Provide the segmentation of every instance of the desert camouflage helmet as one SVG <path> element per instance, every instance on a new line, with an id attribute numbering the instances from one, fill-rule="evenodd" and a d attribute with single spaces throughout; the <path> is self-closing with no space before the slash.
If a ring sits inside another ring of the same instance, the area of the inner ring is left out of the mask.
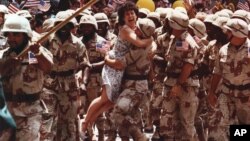
<path id="1" fill-rule="evenodd" d="M 197 12 L 197 15 L 196 13 L 195 18 L 200 20 L 203 21 L 206 19 L 207 13 L 203 12 Z"/>
<path id="2" fill-rule="evenodd" d="M 53 18 L 48 18 L 50 19 L 46 19 L 43 23 L 42 28 L 44 32 L 48 32 L 49 30 L 53 28 L 55 19 Z"/>
<path id="3" fill-rule="evenodd" d="M 219 11 L 214 14 L 219 17 L 223 17 L 230 18 L 230 16 L 227 12 L 223 11 Z"/>
<path id="4" fill-rule="evenodd" d="M 155 19 L 160 22 L 161 22 L 160 19 L 160 14 L 155 12 L 150 12 L 147 16 L 147 18 L 150 18 Z"/>
<path id="5" fill-rule="evenodd" d="M 142 13 L 146 15 L 147 16 L 150 12 L 151 11 L 146 8 L 140 8 L 139 11 L 139 13 Z"/>
<path id="6" fill-rule="evenodd" d="M 0 5 L 0 13 L 8 14 L 9 12 L 7 11 L 9 11 L 7 7 L 4 5 Z"/>
<path id="7" fill-rule="evenodd" d="M 212 23 L 215 27 L 216 26 L 222 29 L 224 33 L 225 31 L 226 33 L 226 30 L 224 26 L 225 26 L 227 22 L 230 18 L 224 17 L 219 17 Z"/>
<path id="8" fill-rule="evenodd" d="M 211 14 L 212 15 L 207 15 L 204 21 L 204 22 L 208 23 L 212 23 L 219 17 L 217 15 Z"/>
<path id="9" fill-rule="evenodd" d="M 143 34 L 143 36 L 147 38 L 153 35 L 156 27 L 153 21 L 147 18 L 142 18 L 144 19 L 138 19 L 137 24 L 138 27 Z"/>
<path id="10" fill-rule="evenodd" d="M 206 28 L 205 24 L 201 21 L 195 18 L 191 19 L 189 21 L 189 28 L 191 28 L 196 36 L 200 38 L 202 38 L 206 36 Z"/>
<path id="11" fill-rule="evenodd" d="M 2 32 L 4 33 L 9 32 L 17 32 L 26 33 L 31 39 L 32 37 L 32 32 L 31 27 L 29 21 L 24 17 L 15 15 L 11 15 L 13 16 L 8 17 L 5 22 L 3 26 Z"/>
<path id="12" fill-rule="evenodd" d="M 228 9 L 223 9 L 220 11 L 228 13 L 228 14 L 231 18 L 233 14 L 232 10 Z"/>
<path id="13" fill-rule="evenodd" d="M 98 29 L 98 27 L 97 22 L 94 16 L 88 15 L 83 15 L 80 20 L 80 24 L 79 22 L 80 26 L 82 24 L 90 24 L 94 26 L 97 31 Z"/>
<path id="14" fill-rule="evenodd" d="M 176 7 L 175 10 L 180 11 L 182 13 L 186 14 L 187 16 L 187 10 L 183 7 Z"/>
<path id="15" fill-rule="evenodd" d="M 58 22 L 62 22 L 66 20 L 67 18 L 71 16 L 71 13 L 67 11 L 61 11 L 57 13 L 55 19 L 54 24 L 57 24 Z M 69 23 L 71 23 L 74 27 L 76 23 L 76 19 L 74 18 L 70 20 Z"/>
<path id="16" fill-rule="evenodd" d="M 249 24 L 250 24 L 250 13 L 244 10 L 238 10 L 234 12 L 232 16 L 232 18 L 236 18 L 241 19 L 245 21 Z"/>
<path id="17" fill-rule="evenodd" d="M 109 25 L 110 25 L 109 20 L 106 14 L 104 13 L 96 13 L 94 16 L 98 24 L 98 22 L 104 22 L 108 24 Z"/>
<path id="18" fill-rule="evenodd" d="M 21 16 L 29 19 L 33 17 L 32 16 L 28 10 L 21 10 L 15 13 L 19 16 Z"/>
<path id="19" fill-rule="evenodd" d="M 232 19 L 228 20 L 228 21 L 225 26 L 225 28 L 231 31 L 234 36 L 241 38 L 247 38 L 248 34 L 248 24 L 244 21 L 240 19 Z"/>
<path id="20" fill-rule="evenodd" d="M 169 20 L 169 23 L 170 27 L 174 28 L 172 29 L 181 30 L 186 30 L 188 28 L 189 22 L 189 17 L 185 14 L 177 10 L 173 10 L 172 14 L 171 15 L 168 20 Z"/>

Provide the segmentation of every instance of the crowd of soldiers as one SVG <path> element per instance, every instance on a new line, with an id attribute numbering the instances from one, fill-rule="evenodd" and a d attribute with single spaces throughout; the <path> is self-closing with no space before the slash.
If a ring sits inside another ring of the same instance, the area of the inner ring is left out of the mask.
<path id="1" fill-rule="evenodd" d="M 75 12 L 75 10 L 59 11 L 54 18 L 42 17 L 43 20 L 37 20 L 26 10 L 21 10 L 15 14 L 9 14 L 6 6 L 0 4 L 0 44 L 1 48 L 0 71 L 7 106 L 16 124 L 16 129 L 9 127 L 0 133 L 0 141 L 47 141 L 60 140 L 71 141 L 96 140 L 101 141 L 105 140 L 114 141 L 119 137 L 123 141 L 129 141 L 131 137 L 136 141 L 145 141 L 149 140 L 156 141 L 229 141 L 229 125 L 236 124 L 250 124 L 250 42 L 249 38 L 250 26 L 250 13 L 244 10 L 238 10 L 222 9 L 211 14 L 200 12 L 193 16 L 189 15 L 189 11 L 182 7 L 166 8 L 158 7 L 153 13 L 145 8 L 140 8 L 138 14 L 138 27 L 141 33 L 155 40 L 145 48 L 131 47 L 125 57 L 125 70 L 119 97 L 113 108 L 99 116 L 95 122 L 89 126 L 86 136 L 81 130 L 81 122 L 91 102 L 100 95 L 102 84 L 102 66 L 110 60 L 104 55 L 115 46 L 119 29 L 117 13 L 113 13 L 108 16 L 104 13 L 95 13 L 87 8 L 40 44 L 36 43 L 39 39 L 59 23 L 63 22 Z M 152 138 L 148 139 L 144 133 L 153 133 Z M 116 60 L 118 69 L 120 64 L 124 65 L 120 60 Z M 98 129 L 98 136 L 95 135 L 94 128 Z"/>

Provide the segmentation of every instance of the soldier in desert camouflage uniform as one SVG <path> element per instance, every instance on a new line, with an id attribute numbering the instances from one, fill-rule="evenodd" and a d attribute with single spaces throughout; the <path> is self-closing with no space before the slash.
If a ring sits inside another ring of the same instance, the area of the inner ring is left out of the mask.
<path id="1" fill-rule="evenodd" d="M 168 20 L 168 15 L 167 14 L 164 25 L 161 27 L 156 29 L 155 33 L 157 38 L 156 42 L 157 46 L 153 60 L 151 71 L 153 74 L 153 79 L 152 81 L 153 85 L 151 98 L 150 102 L 149 121 L 150 122 L 156 126 L 155 130 L 152 137 L 152 140 L 159 140 L 160 138 L 159 132 L 160 122 L 160 118 L 161 104 L 163 99 L 162 95 L 163 85 L 163 81 L 165 73 L 165 69 L 166 65 L 164 58 L 164 52 L 166 52 L 166 50 L 165 46 L 168 46 L 168 43 L 166 42 L 165 41 L 168 36 L 169 38 L 169 32 L 165 32 L 167 28 L 164 27 L 169 27 Z M 171 9 L 169 13 L 170 15 L 173 9 Z M 164 30 L 164 34 L 163 32 Z"/>
<path id="2" fill-rule="evenodd" d="M 150 65 L 152 65 L 150 73 L 150 77 L 151 75 L 149 82 L 151 87 L 152 85 L 153 89 L 153 92 L 149 92 L 151 93 L 147 95 L 149 96 L 145 96 L 144 100 L 145 104 L 143 112 L 144 114 L 144 118 L 143 118 L 145 122 L 144 125 L 144 131 L 149 133 L 152 132 L 153 132 L 153 121 L 156 126 L 158 130 L 159 124 L 159 114 L 160 110 L 159 97 L 157 97 L 161 95 L 162 87 L 162 81 L 159 80 L 162 68 L 162 67 L 159 63 L 160 60 L 156 60 L 160 58 L 159 57 L 160 50 L 158 49 L 157 53 L 157 57 L 154 58 L 155 61 Z M 158 36 L 159 36 L 167 32 L 168 28 L 167 16 L 165 16 L 163 23 L 163 25 L 157 28 L 153 36 L 157 41 Z M 159 25 L 160 21 L 160 14 L 156 12 L 152 12 L 148 14 L 148 16 L 149 18 Z M 157 133 L 159 132 L 155 132 L 153 136 L 153 138 L 159 138 L 158 134 Z M 166 13 L 171 13 L 172 8 L 169 8 Z M 160 59 L 164 60 L 163 58 Z"/>
<path id="3" fill-rule="evenodd" d="M 140 125 L 142 129 L 144 129 L 145 132 L 152 132 L 153 128 L 153 126 L 152 126 L 149 112 L 150 110 L 150 100 L 151 92 L 149 91 L 148 93 L 143 96 L 142 101 L 143 104 L 141 106 L 141 111 L 142 115 L 141 118 L 142 122 L 141 120 L 141 125 Z M 160 28 L 161 26 L 160 14 L 156 12 L 150 12 L 148 13 L 146 18 L 152 20 L 154 23 L 156 27 L 156 28 Z"/>
<path id="4" fill-rule="evenodd" d="M 156 28 L 158 28 L 162 26 L 162 23 L 160 19 L 160 14 L 156 12 L 150 12 L 147 16 L 147 18 L 151 19 L 154 23 L 156 26 Z"/>
<path id="5" fill-rule="evenodd" d="M 162 22 L 162 26 L 156 29 L 154 34 L 154 38 L 157 39 L 158 37 L 159 36 L 167 32 L 168 32 L 169 27 L 168 22 L 168 18 L 171 14 L 173 10 L 172 8 L 167 8 L 165 9 L 166 13 L 166 16 Z"/>
<path id="6" fill-rule="evenodd" d="M 70 141 L 70 140 L 74 141 L 79 139 L 78 136 L 79 130 L 77 126 L 78 125 L 77 121 L 78 107 L 82 105 L 79 98 L 80 96 L 80 86 L 78 81 L 75 75 L 79 70 L 83 70 L 88 62 L 87 52 L 85 47 L 83 43 L 69 31 L 74 27 L 73 23 L 71 21 L 57 31 L 51 38 L 49 42 L 49 48 L 52 53 L 54 57 L 54 65 L 52 71 L 50 75 L 51 79 L 50 84 L 52 85 L 54 84 L 56 94 L 58 101 L 58 115 L 57 140 L 65 140 Z M 71 14 L 64 11 L 60 11 L 62 12 L 57 13 L 56 18 L 54 24 L 59 24 L 57 23 L 64 21 Z"/>
<path id="7" fill-rule="evenodd" d="M 195 117 L 198 105 L 198 100 L 197 96 L 199 84 L 199 80 L 194 72 L 195 60 L 196 55 L 198 46 L 195 41 L 192 37 L 186 30 L 188 26 L 189 20 L 188 16 L 184 13 L 177 10 L 174 10 L 169 18 L 170 32 L 172 34 L 165 38 L 166 51 L 165 54 L 165 60 L 167 61 L 166 74 L 167 74 L 164 80 L 163 96 L 164 98 L 162 105 L 162 110 L 160 120 L 160 133 L 162 137 L 162 140 L 170 141 L 175 140 L 197 140 L 197 136 L 196 131 L 194 124 Z"/>
<path id="8" fill-rule="evenodd" d="M 203 86 L 202 82 L 202 78 L 205 74 L 207 69 L 207 66 L 203 64 L 202 60 L 204 55 L 205 50 L 206 52 L 206 47 L 204 43 L 203 42 L 203 38 L 205 38 L 206 34 L 206 29 L 205 24 L 201 21 L 195 18 L 191 19 L 189 21 L 188 31 L 193 38 L 194 38 L 196 42 L 199 46 L 198 53 L 195 61 L 197 62 L 196 68 L 198 76 L 200 80 L 200 85 L 199 92 L 197 95 L 199 99 L 199 103 L 195 119 L 195 125 L 199 139 L 201 141 L 205 141 L 207 136 L 205 131 L 204 124 L 205 124 L 204 117 L 202 117 L 206 114 L 207 110 L 206 97 L 206 92 Z"/>
<path id="9" fill-rule="evenodd" d="M 41 98 L 44 102 L 45 103 L 48 110 L 45 111 L 42 115 L 42 123 L 40 131 L 41 137 L 40 135 L 40 140 L 43 141 L 52 141 L 55 139 L 56 135 L 57 119 L 58 119 L 57 112 L 57 101 L 55 87 L 55 83 L 53 84 L 50 83 L 53 82 L 53 81 L 49 74 L 46 74 L 45 76 L 45 80 L 43 89 L 41 94 Z M 54 25 L 54 19 L 48 19 L 44 21 L 43 26 L 43 33 L 40 33 L 43 35 L 47 33 Z M 48 42 L 45 42 L 44 45 L 46 48 Z"/>
<path id="10" fill-rule="evenodd" d="M 49 51 L 42 47 L 37 45 L 31 45 L 32 31 L 28 20 L 22 17 L 14 15 L 8 18 L 5 23 L 2 32 L 6 36 L 8 40 L 9 48 L 4 52 L 3 57 L 0 62 L 1 73 L 3 82 L 3 87 L 8 107 L 16 122 L 17 127 L 16 134 L 16 140 L 25 141 L 31 140 L 34 141 L 40 141 L 40 130 L 42 117 L 42 113 L 46 108 L 46 107 L 40 97 L 44 82 L 44 74 L 49 72 L 51 68 L 53 63 L 53 59 L 52 55 Z M 13 58 L 21 53 L 24 49 L 30 47 L 30 52 L 22 54 L 22 59 L 18 60 Z"/>
<path id="11" fill-rule="evenodd" d="M 142 100 L 144 96 L 148 93 L 148 83 L 147 79 L 150 67 L 151 59 L 148 54 L 152 51 L 152 48 L 157 47 L 153 44 L 144 49 L 140 49 L 135 47 L 130 50 L 125 56 L 125 62 L 116 64 L 111 64 L 113 66 L 119 69 L 119 67 L 126 67 L 125 70 L 124 81 L 123 86 L 123 90 L 121 94 L 118 99 L 111 116 L 114 123 L 118 128 L 119 134 L 122 140 L 123 141 L 128 141 L 130 134 L 135 141 L 146 141 L 147 139 L 145 135 L 141 131 L 141 126 L 140 128 L 141 120 L 141 116 L 139 108 L 142 104 Z M 147 19 L 140 19 L 138 21 L 138 25 L 139 33 L 137 30 L 136 32 L 139 37 L 147 38 L 152 36 L 153 32 L 155 29 L 155 25 L 151 20 Z M 106 60 L 109 66 L 110 64 L 110 58 Z"/>
<path id="12" fill-rule="evenodd" d="M 209 91 L 211 83 L 212 72 L 215 66 L 215 61 L 218 59 L 219 55 L 219 50 L 222 46 L 228 42 L 226 34 L 223 32 L 225 31 L 224 26 L 227 22 L 229 19 L 230 18 L 222 17 L 217 17 L 212 23 L 211 29 L 212 35 L 213 33 L 212 38 L 216 39 L 211 41 L 210 41 L 206 48 L 205 54 L 203 62 L 209 68 L 205 69 L 209 71 L 208 72 L 207 75 L 203 77 L 202 81 L 203 87 L 207 93 Z M 205 126 L 208 128 L 208 139 L 217 138 L 219 138 L 220 135 L 218 134 L 216 129 L 215 127 L 217 126 L 222 114 L 218 106 L 213 108 L 211 106 L 207 105 L 207 114 L 203 116 L 206 122 Z"/>
<path id="13" fill-rule="evenodd" d="M 87 87 L 87 102 L 84 108 L 88 108 L 90 103 L 101 94 L 101 83 L 102 85 L 101 77 L 101 73 L 104 62 L 105 51 L 109 50 L 109 46 L 107 41 L 102 37 L 97 34 L 98 28 L 97 22 L 94 16 L 88 15 L 83 15 L 80 20 L 80 26 L 79 31 L 83 33 L 83 35 L 81 38 L 82 41 L 85 45 L 88 52 L 89 60 L 91 67 L 89 70 L 89 72 L 88 76 L 83 76 L 86 78 L 83 80 L 89 80 L 87 81 L 82 82 L 85 83 Z M 98 131 L 98 140 L 104 140 L 104 117 L 102 116 L 97 119 L 96 123 Z M 93 135 L 93 131 L 89 131 L 90 137 Z M 107 45 L 107 48 L 105 48 L 105 45 Z"/>
<path id="14" fill-rule="evenodd" d="M 114 48 L 113 47 L 116 41 L 117 37 L 117 36 L 109 31 L 110 23 L 108 17 L 107 18 L 106 14 L 102 13 L 98 13 L 93 16 L 96 18 L 96 19 L 98 27 L 98 32 L 97 30 L 98 35 L 102 37 L 108 41 L 110 42 L 110 48 Z"/>
<path id="15" fill-rule="evenodd" d="M 116 30 L 117 28 L 116 29 L 118 21 L 117 14 L 117 12 L 115 12 L 113 13 L 108 17 L 109 19 L 110 26 L 109 29 L 110 32 L 116 35 L 118 34 L 118 31 Z"/>
<path id="16" fill-rule="evenodd" d="M 117 36 L 109 31 L 110 23 L 106 14 L 102 13 L 98 13 L 93 16 L 97 19 L 96 20 L 98 25 L 98 32 L 97 30 L 98 35 L 99 35 L 104 38 L 108 41 L 110 45 L 110 49 L 112 49 L 117 39 Z M 110 118 L 110 114 L 112 111 L 112 109 L 109 110 L 109 111 L 105 113 L 106 119 L 105 118 L 106 122 L 105 120 L 106 129 L 101 129 L 107 131 L 108 135 L 107 141 L 113 141 L 115 139 L 116 135 L 116 128 L 112 123 Z"/>
<path id="17" fill-rule="evenodd" d="M 220 110 L 222 113 L 222 117 L 218 126 L 217 127 L 217 134 L 221 134 L 217 140 L 221 140 L 225 141 L 229 140 L 229 125 L 234 124 L 250 124 L 250 120 L 249 95 L 249 88 L 250 84 L 249 79 L 249 72 L 250 64 L 249 58 L 250 54 L 249 49 L 250 48 L 249 41 L 247 38 L 248 32 L 248 24 L 244 21 L 240 19 L 234 18 L 229 20 L 225 26 L 227 29 L 227 34 L 229 38 L 229 43 L 225 44 L 219 51 L 219 57 L 216 61 L 216 65 L 214 70 L 214 74 L 212 78 L 211 87 L 208 97 L 209 102 L 211 106 L 219 106 Z"/>
<path id="18" fill-rule="evenodd" d="M 53 79 L 48 75 L 46 75 L 45 77 L 44 86 L 41 95 L 42 100 L 43 100 L 46 105 L 47 109 L 42 115 L 42 125 L 40 131 L 41 137 L 40 135 L 40 140 L 43 141 L 52 141 L 55 139 L 57 130 L 57 122 L 58 118 L 57 114 L 58 106 L 57 108 L 58 102 L 56 97 L 55 84 L 54 82 L 52 85 Z"/>

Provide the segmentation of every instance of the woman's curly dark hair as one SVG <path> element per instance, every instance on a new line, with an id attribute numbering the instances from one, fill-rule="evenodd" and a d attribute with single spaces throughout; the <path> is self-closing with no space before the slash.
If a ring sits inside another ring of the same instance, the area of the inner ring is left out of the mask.
<path id="1" fill-rule="evenodd" d="M 138 17 L 138 15 L 139 11 L 137 6 L 132 2 L 129 1 L 127 2 L 118 9 L 118 24 L 121 26 L 125 24 L 124 18 L 125 16 L 125 12 L 133 10 Z"/>

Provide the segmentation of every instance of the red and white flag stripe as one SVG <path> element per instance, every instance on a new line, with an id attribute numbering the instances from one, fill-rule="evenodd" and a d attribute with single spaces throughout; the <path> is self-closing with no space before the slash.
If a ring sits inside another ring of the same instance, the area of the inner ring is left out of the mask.
<path id="1" fill-rule="evenodd" d="M 20 10 L 20 9 L 17 8 L 17 7 L 10 3 L 8 6 L 9 12 L 10 14 L 14 14 Z"/>

